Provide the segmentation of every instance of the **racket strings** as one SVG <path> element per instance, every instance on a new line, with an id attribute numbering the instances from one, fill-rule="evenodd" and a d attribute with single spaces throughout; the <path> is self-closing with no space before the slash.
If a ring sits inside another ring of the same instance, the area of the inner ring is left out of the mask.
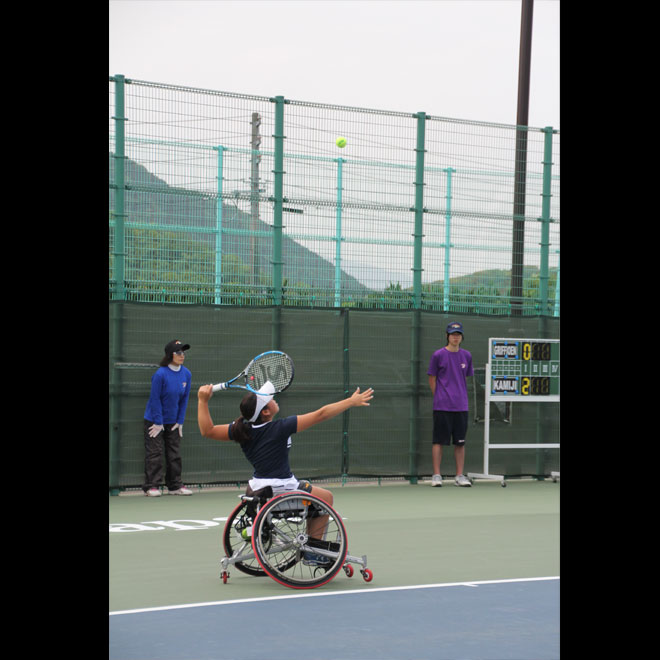
<path id="1" fill-rule="evenodd" d="M 282 391 L 289 385 L 293 376 L 293 365 L 290 359 L 287 355 L 277 354 L 269 354 L 255 360 L 250 366 L 247 373 L 248 383 L 253 389 L 258 390 L 268 381 L 272 383 L 276 392 Z"/>

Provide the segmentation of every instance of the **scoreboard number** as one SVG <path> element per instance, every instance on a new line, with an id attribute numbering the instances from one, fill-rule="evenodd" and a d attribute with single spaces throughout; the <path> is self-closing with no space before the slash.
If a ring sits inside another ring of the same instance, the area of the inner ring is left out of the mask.
<path id="1" fill-rule="evenodd" d="M 522 377 L 521 394 L 525 396 L 532 395 L 546 395 L 550 394 L 550 379 L 547 377 Z"/>
<path id="2" fill-rule="evenodd" d="M 532 343 L 528 342 L 524 342 L 522 346 L 522 354 L 523 360 L 531 360 L 536 361 L 551 360 L 551 344 L 548 342 L 538 342 Z"/>

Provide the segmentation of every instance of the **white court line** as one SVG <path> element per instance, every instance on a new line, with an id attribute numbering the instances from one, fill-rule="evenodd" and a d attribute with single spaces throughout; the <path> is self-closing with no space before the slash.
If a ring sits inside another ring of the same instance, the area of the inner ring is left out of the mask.
<path id="1" fill-rule="evenodd" d="M 524 578 L 445 583 L 364 589 L 359 589 L 320 593 L 307 593 L 278 596 L 251 598 L 198 603 L 138 609 L 110 612 L 109 616 L 190 608 L 267 601 L 297 598 L 319 597 L 392 591 L 461 586 L 476 587 L 480 585 L 551 580 L 560 580 L 559 576 Z"/>

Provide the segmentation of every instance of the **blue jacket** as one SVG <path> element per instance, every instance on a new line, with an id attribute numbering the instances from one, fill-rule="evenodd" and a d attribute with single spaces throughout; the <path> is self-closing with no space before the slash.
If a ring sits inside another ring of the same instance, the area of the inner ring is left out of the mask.
<path id="1" fill-rule="evenodd" d="M 191 388 L 191 371 L 182 365 L 179 371 L 174 371 L 168 367 L 160 367 L 152 376 L 151 392 L 144 415 L 145 419 L 159 425 L 179 423 L 180 425 L 184 424 L 188 400 Z"/>

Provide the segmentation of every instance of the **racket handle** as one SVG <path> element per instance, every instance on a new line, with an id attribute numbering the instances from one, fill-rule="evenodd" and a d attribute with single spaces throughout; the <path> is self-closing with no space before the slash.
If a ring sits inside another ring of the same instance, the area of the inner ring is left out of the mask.
<path id="1" fill-rule="evenodd" d="M 213 385 L 212 390 L 212 392 L 216 392 L 222 390 L 227 389 L 227 387 L 226 383 L 221 383 L 219 384 Z"/>

